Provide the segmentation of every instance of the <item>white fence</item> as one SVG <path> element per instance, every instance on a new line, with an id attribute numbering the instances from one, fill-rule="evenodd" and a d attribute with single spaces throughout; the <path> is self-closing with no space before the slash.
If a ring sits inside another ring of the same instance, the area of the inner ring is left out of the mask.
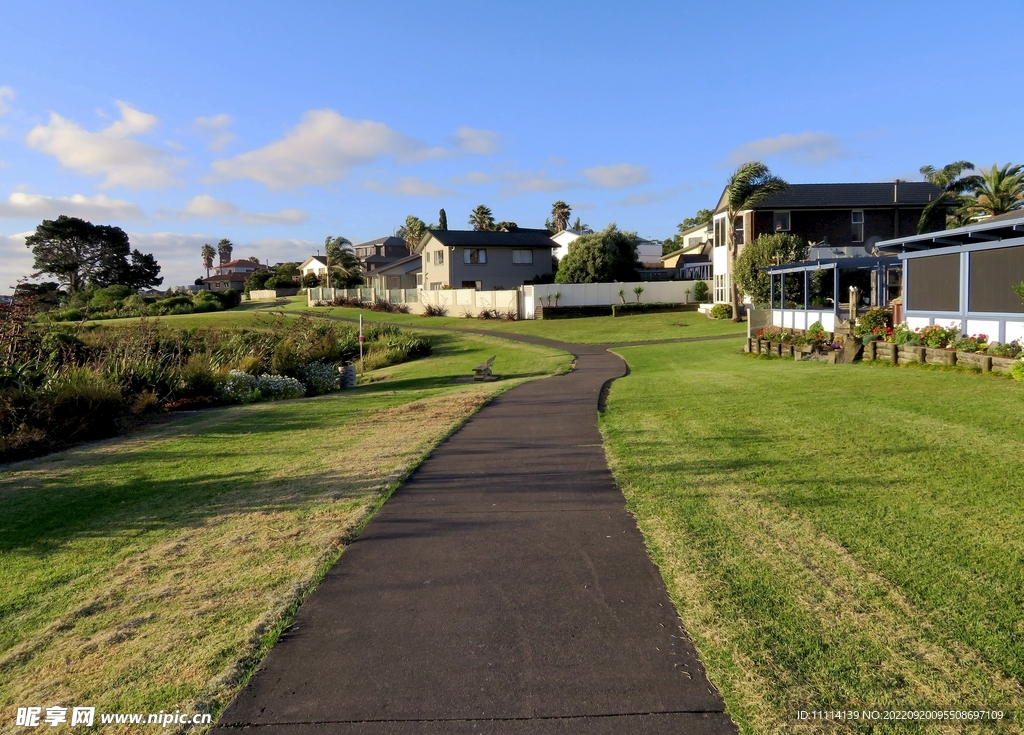
<path id="1" fill-rule="evenodd" d="M 421 290 L 419 308 L 411 307 L 415 313 L 422 313 L 423 307 L 429 304 L 446 308 L 449 316 L 477 315 L 483 310 L 496 310 L 500 312 L 513 311 L 520 315 L 519 290 L 479 291 L 471 289 L 444 289 L 440 290 Z"/>
<path id="2" fill-rule="evenodd" d="M 555 293 L 560 294 L 557 300 L 557 306 L 596 306 L 618 304 L 624 299 L 627 303 L 637 302 L 637 297 L 633 290 L 639 286 L 643 289 L 639 299 L 641 303 L 663 302 L 668 303 L 694 303 L 693 295 L 695 284 L 699 281 L 666 281 L 661 282 L 600 283 L 592 284 L 545 284 L 522 287 L 523 298 L 520 313 L 523 319 L 533 319 L 536 305 L 550 305 L 555 306 Z"/>

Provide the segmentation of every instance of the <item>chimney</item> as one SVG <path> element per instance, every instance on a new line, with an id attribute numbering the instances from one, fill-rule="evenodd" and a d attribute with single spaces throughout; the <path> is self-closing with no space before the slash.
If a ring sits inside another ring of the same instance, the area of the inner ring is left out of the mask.
<path id="1" fill-rule="evenodd" d="M 894 203 L 898 203 L 898 189 L 899 179 L 894 180 Z"/>

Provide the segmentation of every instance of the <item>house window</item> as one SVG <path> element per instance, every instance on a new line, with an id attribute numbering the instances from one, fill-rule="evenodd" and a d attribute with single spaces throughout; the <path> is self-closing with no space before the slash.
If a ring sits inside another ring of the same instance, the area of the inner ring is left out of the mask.
<path id="1" fill-rule="evenodd" d="M 512 260 L 513 264 L 533 264 L 533 251 L 528 249 L 524 250 L 520 250 L 512 249 Z"/>
<path id="2" fill-rule="evenodd" d="M 851 213 L 851 226 L 852 242 L 864 242 L 864 214 L 863 210 L 853 210 Z"/>
<path id="3" fill-rule="evenodd" d="M 486 249 L 472 249 L 468 248 L 464 250 L 464 264 L 487 264 L 487 258 Z"/>
<path id="4" fill-rule="evenodd" d="M 443 285 L 442 282 L 431 282 L 429 285 L 429 290 L 435 291 L 438 290 L 442 290 Z"/>
<path id="5" fill-rule="evenodd" d="M 734 219 L 734 243 L 738 246 L 744 244 L 744 220 L 743 216 L 739 216 Z"/>
<path id="6" fill-rule="evenodd" d="M 439 250 L 434 252 L 434 265 L 444 265 L 444 250 Z"/>
<path id="7" fill-rule="evenodd" d="M 789 211 L 777 211 L 773 213 L 773 229 L 777 232 L 786 232 L 790 231 L 790 224 L 791 220 Z"/>
<path id="8" fill-rule="evenodd" d="M 482 290 L 482 281 L 463 281 L 461 286 L 463 289 Z"/>
<path id="9" fill-rule="evenodd" d="M 728 290 L 727 275 L 714 275 L 714 301 L 717 303 L 725 303 L 730 300 L 727 292 Z"/>

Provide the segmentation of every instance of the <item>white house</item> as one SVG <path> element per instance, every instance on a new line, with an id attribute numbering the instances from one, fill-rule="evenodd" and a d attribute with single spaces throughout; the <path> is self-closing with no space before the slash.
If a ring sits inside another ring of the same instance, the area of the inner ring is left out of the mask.
<path id="1" fill-rule="evenodd" d="M 320 276 L 327 273 L 328 268 L 327 261 L 327 257 L 318 254 L 310 257 L 303 261 L 298 267 L 300 274 L 300 278 L 310 274 Z"/>

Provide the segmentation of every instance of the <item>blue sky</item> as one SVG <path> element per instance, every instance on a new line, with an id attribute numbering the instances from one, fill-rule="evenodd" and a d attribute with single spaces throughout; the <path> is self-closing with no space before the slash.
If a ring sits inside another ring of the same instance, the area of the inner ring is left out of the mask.
<path id="1" fill-rule="evenodd" d="M 444 206 L 452 228 L 463 227 L 472 207 L 485 202 L 500 219 L 540 228 L 558 198 L 596 229 L 613 221 L 646 237 L 665 238 L 700 207 L 713 207 L 731 170 L 743 160 L 762 160 L 791 183 L 919 179 L 918 167 L 966 159 L 983 166 L 1023 161 L 1018 48 L 1024 5 L 1018 1 L 967 5 L 950 2 L 600 3 L 522 1 L 513 5 L 460 2 L 294 3 L 0 3 L 0 290 L 32 269 L 24 238 L 42 220 L 66 214 L 125 228 L 137 248 L 157 255 L 168 285 L 190 283 L 200 274 L 200 244 L 230 237 L 239 256 L 299 261 L 335 234 L 359 242 L 389 234 L 411 213 L 433 223 Z"/>

